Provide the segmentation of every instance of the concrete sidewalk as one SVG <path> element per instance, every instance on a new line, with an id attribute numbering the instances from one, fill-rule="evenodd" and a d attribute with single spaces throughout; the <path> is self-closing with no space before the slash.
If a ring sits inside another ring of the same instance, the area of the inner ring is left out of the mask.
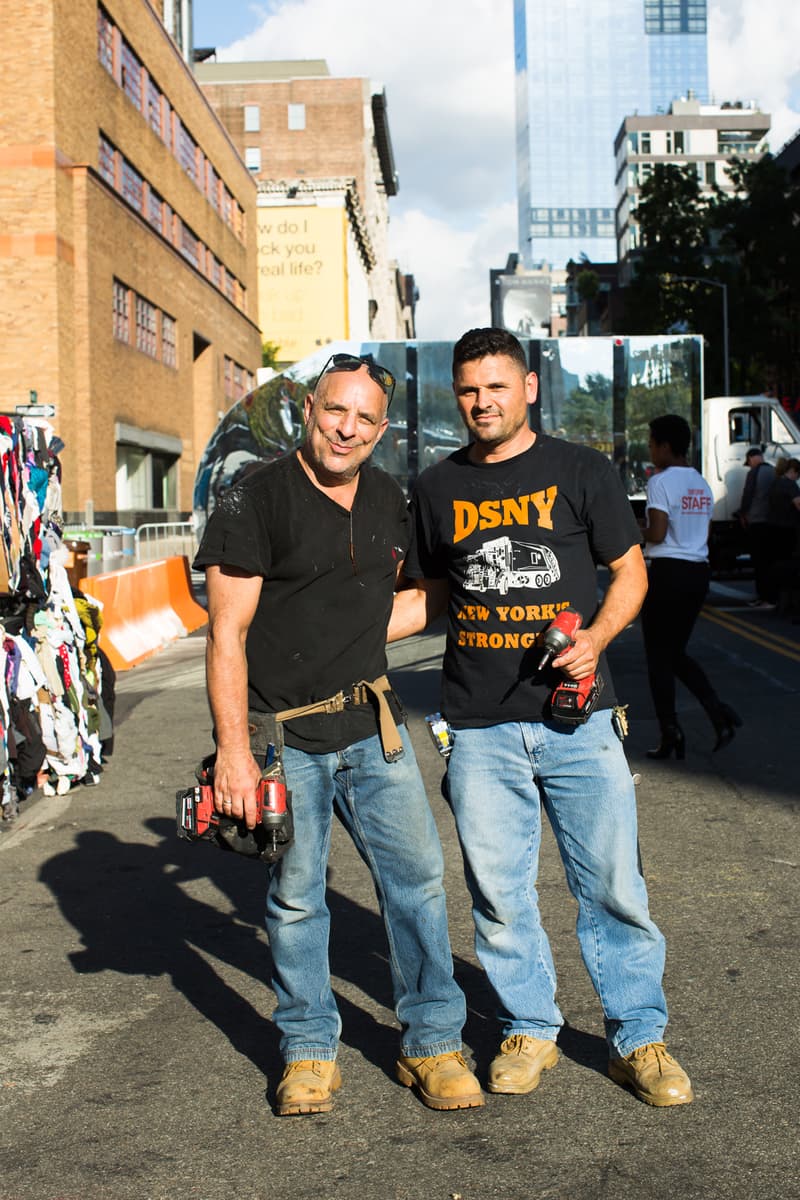
<path id="1" fill-rule="evenodd" d="M 0 841 L 4 974 L 0 995 L 3 1030 L 0 1200 L 334 1200 L 565 1200 L 798 1197 L 796 1076 L 798 1023 L 797 908 L 798 854 L 795 745 L 772 741 L 768 681 L 716 648 L 715 674 L 740 706 L 745 688 L 755 715 L 723 757 L 708 754 L 709 735 L 695 711 L 685 714 L 690 753 L 685 763 L 650 763 L 642 754 L 655 735 L 644 695 L 638 632 L 625 633 L 611 654 L 619 694 L 632 703 L 631 763 L 642 775 L 639 791 L 642 851 L 654 915 L 668 939 L 669 1046 L 693 1076 L 697 1103 L 674 1110 L 649 1109 L 607 1079 L 601 1013 L 576 949 L 573 906 L 549 831 L 544 844 L 539 894 L 559 973 L 560 1001 L 568 1022 L 560 1040 L 562 1060 L 529 1097 L 488 1096 L 485 1109 L 434 1114 L 392 1078 L 398 1039 L 391 1007 L 385 944 L 369 875 L 338 825 L 331 856 L 332 964 L 344 1026 L 340 1058 L 345 1084 L 330 1115 L 280 1120 L 269 1107 L 281 1066 L 269 1017 L 268 950 L 262 926 L 264 868 L 204 846 L 183 844 L 174 835 L 174 791 L 191 782 L 194 765 L 208 748 L 210 724 L 203 687 L 203 636 L 187 638 L 120 678 L 116 750 L 99 787 L 37 802 Z M 440 635 L 412 639 L 392 651 L 393 677 L 411 712 L 411 727 L 445 847 L 451 928 L 457 975 L 469 998 L 466 1047 L 482 1076 L 498 1042 L 491 996 L 473 955 L 471 919 L 452 819 L 438 792 L 442 766 L 421 721 L 437 705 Z"/>

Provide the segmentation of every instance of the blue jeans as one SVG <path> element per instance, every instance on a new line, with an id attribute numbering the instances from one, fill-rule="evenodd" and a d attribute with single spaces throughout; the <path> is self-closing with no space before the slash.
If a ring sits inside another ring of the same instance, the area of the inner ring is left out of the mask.
<path id="1" fill-rule="evenodd" d="M 283 753 L 287 782 L 291 790 L 296 841 L 271 872 L 267 893 L 266 922 L 273 962 L 273 984 L 278 1003 L 273 1017 L 281 1035 L 280 1049 L 285 1062 L 307 1059 L 332 1060 L 336 1055 L 341 1023 L 331 985 L 328 953 L 330 914 L 324 898 L 334 805 L 372 875 L 388 940 L 395 1010 L 402 1029 L 402 1054 L 423 1057 L 461 1049 L 461 1033 L 467 1012 L 463 994 L 454 980 L 443 883 L 443 858 L 438 834 L 406 727 L 400 728 L 405 754 L 394 763 L 387 764 L 377 735 L 334 753 L 312 754 L 287 747 Z"/>
<path id="2" fill-rule="evenodd" d="M 583 960 L 602 1005 L 607 1039 L 613 1054 L 624 1055 L 649 1042 L 662 1040 L 667 1015 L 662 983 L 665 954 L 664 938 L 650 918 L 645 884 L 639 866 L 634 787 L 622 747 L 612 728 L 609 711 L 597 712 L 576 728 L 554 723 L 504 723 L 489 727 L 456 730 L 446 781 L 463 851 L 466 880 L 472 894 L 476 952 L 497 995 L 504 1038 L 516 1032 L 554 1041 L 564 1020 L 556 1002 L 556 976 L 549 943 L 541 923 L 536 886 L 541 830 L 541 806 L 545 809 L 556 838 L 570 890 L 578 903 L 577 932 Z"/>

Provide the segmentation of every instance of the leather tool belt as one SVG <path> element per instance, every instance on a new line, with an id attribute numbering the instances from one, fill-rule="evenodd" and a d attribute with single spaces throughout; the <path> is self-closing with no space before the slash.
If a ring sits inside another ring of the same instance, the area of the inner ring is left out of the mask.
<path id="1" fill-rule="evenodd" d="M 269 716 L 278 723 L 309 715 L 327 713 L 340 713 L 349 707 L 373 703 L 376 707 L 379 731 L 384 757 L 387 762 L 393 762 L 400 758 L 404 752 L 396 718 L 389 703 L 389 696 L 393 696 L 392 688 L 387 676 L 383 675 L 374 681 L 363 680 L 354 684 L 351 692 L 340 691 L 334 696 L 306 705 L 272 714 L 249 714 L 251 724 L 255 716 Z"/>

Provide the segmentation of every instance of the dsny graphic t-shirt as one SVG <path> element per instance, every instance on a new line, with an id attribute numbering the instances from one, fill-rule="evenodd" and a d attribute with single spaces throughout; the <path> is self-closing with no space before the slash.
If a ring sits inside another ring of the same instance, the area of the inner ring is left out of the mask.
<path id="1" fill-rule="evenodd" d="M 597 564 L 609 564 L 642 540 L 628 498 L 610 462 L 601 453 L 538 433 L 534 446 L 517 457 L 497 463 L 473 464 L 465 447 L 421 474 L 412 499 L 412 543 L 404 568 L 408 578 L 447 578 L 450 584 L 449 617 L 442 687 L 442 710 L 454 727 L 485 726 L 506 721 L 537 721 L 549 718 L 548 698 L 561 673 L 551 669 L 538 673 L 542 633 L 563 607 L 575 608 L 588 626 L 598 609 Z M 597 708 L 610 708 L 616 702 L 605 654 L 598 665 L 604 684 Z"/>

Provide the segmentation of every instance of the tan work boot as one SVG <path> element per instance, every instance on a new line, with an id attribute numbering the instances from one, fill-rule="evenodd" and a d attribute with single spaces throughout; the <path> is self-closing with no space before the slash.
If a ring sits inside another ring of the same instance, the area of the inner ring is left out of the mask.
<path id="1" fill-rule="evenodd" d="M 610 1059 L 608 1071 L 610 1078 L 619 1084 L 629 1086 L 638 1098 L 653 1106 L 664 1107 L 691 1103 L 694 1097 L 690 1079 L 677 1062 L 668 1054 L 664 1042 L 648 1043 L 623 1058 L 617 1057 Z"/>
<path id="2" fill-rule="evenodd" d="M 301 1060 L 287 1063 L 276 1092 L 276 1107 L 279 1115 L 303 1115 L 331 1111 L 333 1104 L 332 1093 L 341 1087 L 341 1074 L 335 1061 L 321 1060 Z"/>
<path id="3" fill-rule="evenodd" d="M 499 1053 L 490 1064 L 488 1074 L 488 1090 L 493 1093 L 510 1094 L 526 1094 L 534 1090 L 539 1084 L 542 1071 L 556 1066 L 559 1056 L 555 1042 L 521 1034 L 514 1034 L 502 1042 Z"/>
<path id="4" fill-rule="evenodd" d="M 396 1063 L 396 1074 L 400 1083 L 408 1087 L 415 1086 L 424 1104 L 435 1110 L 452 1110 L 483 1106 L 485 1102 L 478 1080 L 470 1070 L 460 1052 L 450 1052 L 434 1056 L 418 1058 L 401 1056 Z"/>

